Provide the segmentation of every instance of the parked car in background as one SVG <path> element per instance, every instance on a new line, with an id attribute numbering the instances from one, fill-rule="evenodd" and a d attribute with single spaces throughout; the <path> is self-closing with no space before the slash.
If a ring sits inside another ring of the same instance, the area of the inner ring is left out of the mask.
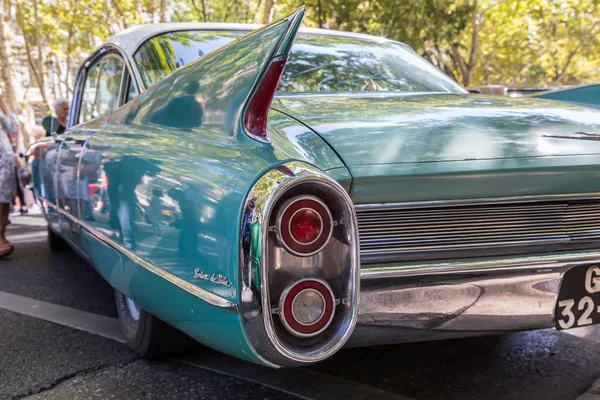
<path id="1" fill-rule="evenodd" d="M 184 352 L 194 340 L 235 357 L 270 366 L 300 366 L 325 360 L 344 346 L 362 346 L 479 335 L 551 327 L 566 329 L 600 322 L 600 245 L 600 181 L 596 179 L 600 162 L 600 144 L 593 133 L 600 131 L 600 111 L 541 99 L 472 95 L 403 44 L 373 36 L 299 27 L 305 10 L 301 9 L 292 15 L 262 28 L 232 24 L 192 23 L 147 25 L 129 29 L 111 39 L 84 62 L 79 72 L 67 132 L 59 137 L 43 139 L 35 145 L 35 190 L 44 207 L 51 249 L 71 247 L 87 259 L 114 288 L 118 312 L 126 342 L 142 356 L 155 357 Z"/>
<path id="2" fill-rule="evenodd" d="M 600 108 L 600 83 L 595 84 L 590 84 L 571 87 L 547 92 L 539 93 L 532 95 L 535 97 L 572 103 L 589 107 Z"/>
<path id="3" fill-rule="evenodd" d="M 485 86 L 470 87 L 466 89 L 471 93 L 478 94 L 485 94 L 515 97 L 522 97 L 524 96 L 556 90 L 567 87 L 565 86 L 556 86 L 552 87 L 544 86 L 527 86 L 505 85 L 483 85 Z"/>

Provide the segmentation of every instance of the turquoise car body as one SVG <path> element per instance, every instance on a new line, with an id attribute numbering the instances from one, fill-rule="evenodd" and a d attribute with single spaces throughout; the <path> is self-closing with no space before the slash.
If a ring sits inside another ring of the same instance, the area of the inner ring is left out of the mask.
<path id="1" fill-rule="evenodd" d="M 589 107 L 600 109 L 600 84 L 590 84 L 586 85 L 582 85 L 559 90 L 557 90 L 536 94 L 532 97 L 537 97 L 545 99 L 567 102 Z"/>
<path id="2" fill-rule="evenodd" d="M 248 313 L 243 306 L 242 238 L 248 197 L 269 190 L 261 185 L 269 179 L 284 183 L 287 171 L 296 176 L 308 174 L 321 182 L 335 182 L 356 207 L 385 203 L 462 201 L 507 197 L 572 196 L 599 193 L 600 142 L 584 140 L 566 140 L 562 137 L 581 131 L 600 131 L 600 111 L 539 99 L 513 99 L 473 96 L 459 89 L 446 93 L 359 92 L 355 93 L 280 93 L 275 96 L 268 115 L 269 142 L 259 141 L 244 132 L 242 116 L 269 63 L 292 45 L 303 11 L 243 36 L 185 66 L 146 89 L 134 60 L 135 51 L 151 37 L 171 30 L 218 29 L 216 25 L 189 24 L 144 27 L 120 34 L 95 53 L 82 67 L 72 108 L 71 125 L 65 135 L 45 139 L 35 144 L 39 155 L 34 174 L 37 195 L 42 200 L 49 227 L 83 255 L 115 289 L 138 302 L 142 307 L 203 344 L 241 359 L 273 366 L 301 364 L 321 360 L 285 348 L 268 333 L 256 339 L 250 329 Z M 78 124 L 82 86 L 91 63 L 108 51 L 123 57 L 130 74 L 121 84 L 139 95 L 100 117 Z M 399 261 L 353 264 L 352 273 L 365 279 L 397 269 L 414 271 L 431 265 Z M 348 298 L 346 337 L 322 352 L 328 356 L 346 343 L 357 320 L 359 284 L 356 280 Z M 99 171 L 107 178 L 109 203 L 89 208 L 85 185 L 99 179 Z M 264 235 L 253 235 L 253 257 L 260 259 Z M 257 348 L 269 338 L 283 357 Z M 194 113 L 196 105 L 189 96 L 204 99 L 202 121 Z M 219 30 L 249 32 L 253 26 L 222 25 Z M 518 256 L 519 262 L 537 262 L 549 256 L 530 253 L 531 258 Z M 267 230 L 262 224 L 246 225 L 247 230 Z M 445 267 L 461 264 L 456 260 L 443 260 Z M 112 206 L 109 216 L 98 210 Z M 306 30 L 313 35 L 334 33 Z M 256 208 L 271 206 L 259 201 Z M 591 253 L 578 254 L 587 260 Z"/>

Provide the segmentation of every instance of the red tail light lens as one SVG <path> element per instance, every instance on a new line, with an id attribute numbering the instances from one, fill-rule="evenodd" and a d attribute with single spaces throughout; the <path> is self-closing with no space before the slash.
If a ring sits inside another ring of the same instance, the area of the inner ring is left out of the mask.
<path id="1" fill-rule="evenodd" d="M 290 235 L 293 240 L 301 244 L 310 244 L 315 242 L 319 237 L 322 231 L 323 226 L 323 222 L 320 216 L 315 210 L 306 208 L 296 211 L 290 220 Z"/>
<path id="2" fill-rule="evenodd" d="M 264 142 L 268 141 L 267 128 L 267 121 L 269 109 L 285 66 L 287 60 L 287 56 L 271 60 L 271 61 L 261 81 L 255 91 L 244 113 L 244 127 L 247 133 L 256 139 Z"/>
<path id="3" fill-rule="evenodd" d="M 280 316 L 280 320 L 287 331 L 296 336 L 301 337 L 309 337 L 317 335 L 325 330 L 329 325 L 333 319 L 335 308 L 335 300 L 332 290 L 326 282 L 317 278 L 305 278 L 290 284 L 286 287 L 281 296 L 279 304 Z"/>
<path id="4" fill-rule="evenodd" d="M 331 213 L 327 207 L 321 200 L 314 196 L 298 196 L 289 200 L 283 204 L 279 212 L 277 220 L 277 233 L 279 240 L 289 252 L 296 255 L 303 256 L 308 256 L 316 254 L 326 246 L 332 234 L 333 224 Z"/>

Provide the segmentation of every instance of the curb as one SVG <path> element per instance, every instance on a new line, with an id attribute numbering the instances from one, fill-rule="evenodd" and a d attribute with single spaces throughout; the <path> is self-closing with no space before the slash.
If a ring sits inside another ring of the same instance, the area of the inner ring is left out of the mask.
<path id="1" fill-rule="evenodd" d="M 600 400 L 600 378 L 597 378 L 592 384 L 584 393 L 578 396 L 575 400 Z"/>

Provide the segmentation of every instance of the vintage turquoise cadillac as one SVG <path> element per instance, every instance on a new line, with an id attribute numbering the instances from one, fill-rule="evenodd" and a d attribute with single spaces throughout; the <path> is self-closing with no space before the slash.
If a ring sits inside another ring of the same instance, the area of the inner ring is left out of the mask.
<path id="1" fill-rule="evenodd" d="M 34 184 L 48 222 L 50 247 L 58 250 L 67 244 L 83 255 L 115 289 L 119 316 L 127 342 L 142 356 L 160 356 L 184 351 L 191 339 L 242 359 L 271 366 L 300 366 L 324 360 L 344 347 L 447 338 L 551 327 L 563 329 L 600 322 L 600 167 L 600 110 L 536 99 L 514 99 L 471 95 L 404 45 L 380 37 L 299 28 L 304 9 L 288 17 L 256 30 L 246 25 L 204 24 L 163 24 L 134 27 L 111 39 L 84 63 L 79 74 L 67 133 L 37 142 L 31 153 Z"/>

